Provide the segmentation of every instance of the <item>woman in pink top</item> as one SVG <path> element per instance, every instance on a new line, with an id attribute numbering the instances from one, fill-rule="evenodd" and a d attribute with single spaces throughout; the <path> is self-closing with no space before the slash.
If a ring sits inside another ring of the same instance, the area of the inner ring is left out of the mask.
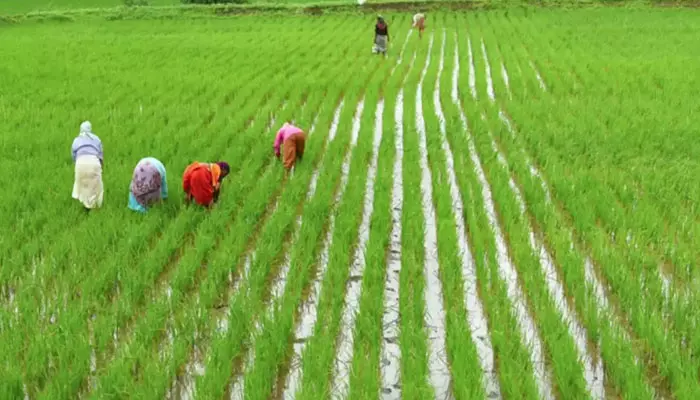
<path id="1" fill-rule="evenodd" d="M 287 122 L 286 122 L 277 133 L 274 145 L 275 156 L 279 159 L 281 155 L 280 147 L 282 146 L 284 167 L 288 170 L 292 168 L 295 165 L 297 158 L 301 161 L 304 151 L 306 135 L 301 129 Z"/>

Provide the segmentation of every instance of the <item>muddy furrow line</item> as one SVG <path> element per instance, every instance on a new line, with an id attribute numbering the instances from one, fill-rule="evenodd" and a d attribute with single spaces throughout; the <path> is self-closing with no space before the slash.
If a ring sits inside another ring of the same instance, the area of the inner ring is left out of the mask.
<path id="1" fill-rule="evenodd" d="M 336 353 L 335 366 L 333 374 L 333 396 L 337 399 L 345 399 L 349 390 L 351 363 L 353 356 L 354 334 L 356 316 L 359 311 L 359 302 L 362 291 L 363 274 L 366 264 L 365 253 L 369 236 L 369 227 L 373 211 L 374 201 L 374 182 L 376 178 L 380 144 L 382 139 L 384 102 L 381 98 L 377 104 L 375 115 L 375 127 L 372 148 L 372 156 L 368 170 L 363 207 L 362 218 L 358 233 L 358 243 L 353 258 L 350 275 L 347 286 L 344 304 L 341 319 L 341 326 Z"/>
<path id="2" fill-rule="evenodd" d="M 574 242 L 580 248 L 586 246 L 582 241 L 592 241 L 590 249 L 585 252 L 589 258 L 598 258 L 595 267 L 613 303 L 612 308 L 617 310 L 624 329 L 632 338 L 635 356 L 643 359 L 645 382 L 635 386 L 652 385 L 659 396 L 671 396 L 671 391 L 678 391 L 675 396 L 681 396 L 684 391 L 697 392 L 697 378 L 685 373 L 689 368 L 680 366 L 694 363 L 682 355 L 687 352 L 684 335 L 694 331 L 693 325 L 687 323 L 688 319 L 664 320 L 665 309 L 663 292 L 665 283 L 659 278 L 658 261 L 666 258 L 653 244 L 642 251 L 636 251 L 625 245 L 622 236 L 610 241 L 610 232 L 619 224 L 632 226 L 638 230 L 645 230 L 638 220 L 622 202 L 623 181 L 599 184 L 607 197 L 611 200 L 610 208 L 605 207 L 598 210 L 598 219 L 588 219 L 587 224 L 592 230 L 580 235 Z M 676 315 L 696 315 L 681 302 L 673 302 L 672 307 Z M 566 219 L 572 218 L 573 204 L 565 205 L 559 201 L 558 209 Z M 538 50 L 546 54 L 553 54 L 551 43 Z M 609 268 L 613 264 L 622 265 L 628 264 L 633 272 L 627 268 L 621 269 Z M 650 341 L 655 342 L 655 347 L 640 346 L 636 343 Z M 656 210 L 650 210 L 652 219 L 661 220 L 663 216 L 656 214 Z M 580 66 L 570 64 L 568 69 L 581 70 Z M 627 380 L 618 378 L 616 383 L 623 386 Z M 568 73 L 569 80 L 576 80 L 576 74 Z M 557 102 L 556 98 L 551 94 L 546 100 Z M 592 81 L 598 80 L 597 74 L 593 72 Z M 561 72 L 561 76 L 567 76 L 567 72 Z M 683 247 L 682 239 L 677 246 Z M 608 349 L 614 344 L 606 343 Z M 642 314 L 643 318 L 634 316 Z M 631 209 L 636 208 L 633 202 Z"/>
<path id="3" fill-rule="evenodd" d="M 662 294 L 666 300 L 662 313 L 667 314 L 666 310 L 672 305 L 668 300 L 675 295 L 673 289 L 680 289 L 677 300 L 680 304 L 681 303 L 690 301 L 683 294 L 687 289 L 671 272 L 672 264 L 665 260 L 665 256 L 657 251 L 647 250 L 645 254 L 658 260 L 659 268 L 656 273 Z M 578 69 L 583 69 L 577 66 L 571 67 L 570 65 L 569 77 L 573 82 L 574 86 L 583 84 L 581 81 Z M 624 212 L 627 208 L 621 201 L 618 193 L 613 193 L 618 208 Z M 629 249 L 633 240 L 628 232 L 626 240 Z M 595 75 L 597 71 L 593 71 L 589 68 L 582 67 L 585 71 Z M 632 254 L 639 254 L 636 243 Z M 527 55 L 530 56 L 529 50 L 524 48 Z M 614 232 L 611 233 L 614 241 Z M 648 276 L 652 278 L 653 274 Z M 635 261 L 639 263 L 642 261 Z"/>
<path id="4" fill-rule="evenodd" d="M 488 221 L 496 240 L 496 254 L 499 275 L 506 285 L 507 294 L 514 308 L 516 319 L 526 346 L 530 351 L 530 357 L 540 397 L 547 400 L 554 399 L 553 389 L 550 375 L 546 368 L 542 342 L 538 335 L 537 327 L 527 307 L 523 293 L 518 281 L 518 274 L 513 262 L 510 257 L 504 237 L 496 213 L 490 185 L 487 180 L 471 134 L 469 130 L 467 118 L 461 103 L 458 98 L 454 103 L 460 114 L 460 118 L 464 132 L 467 137 L 467 143 L 475 173 L 482 188 L 482 196 Z"/>
<path id="5" fill-rule="evenodd" d="M 403 200 L 403 145 L 404 87 L 408 73 L 403 80 L 396 99 L 395 112 L 396 158 L 394 163 L 391 208 L 392 206 L 392 227 L 389 251 L 387 258 L 384 298 L 384 311 L 382 322 L 381 377 L 382 381 L 382 398 L 386 400 L 401 399 L 401 350 L 398 342 L 400 326 L 399 321 L 400 316 L 399 312 L 400 308 L 399 299 L 401 263 L 401 247 Z M 408 71 L 412 70 L 416 57 L 416 53 L 414 53 L 409 66 Z"/>
<path id="6" fill-rule="evenodd" d="M 303 378 L 302 360 L 307 341 L 313 336 L 316 323 L 318 303 L 320 299 L 321 287 L 327 270 L 335 225 L 335 212 L 329 218 L 329 223 L 318 260 L 318 268 L 312 281 L 309 297 L 298 306 L 299 317 L 295 328 L 293 348 L 294 352 L 287 373 L 281 397 L 286 400 L 295 399 Z M 364 95 L 353 119 L 351 148 L 342 164 L 341 184 L 334 198 L 334 203 L 338 204 L 342 198 L 347 184 L 352 151 L 356 144 L 359 133 L 361 112 L 364 107 Z M 413 31 L 409 30 L 396 63 L 390 72 L 386 79 L 392 76 L 402 61 L 405 49 Z M 336 123 L 340 115 L 339 110 L 335 117 Z M 411 63 L 411 67 L 415 58 L 415 53 Z M 351 357 L 348 361 L 348 367 L 350 364 Z"/>
<path id="7" fill-rule="evenodd" d="M 176 345 L 182 347 L 183 341 L 188 342 L 181 335 L 177 337 L 177 343 L 167 343 L 167 348 L 170 352 L 167 359 L 172 360 L 178 368 L 178 372 L 172 378 L 171 391 L 165 395 L 173 398 L 173 392 L 182 392 L 178 384 L 182 381 L 194 380 L 195 375 L 204 375 L 202 363 L 204 359 L 201 351 L 202 337 L 196 333 L 206 328 L 208 319 L 206 315 L 202 316 L 204 309 L 211 309 L 213 297 L 209 296 L 205 305 L 200 305 L 198 289 L 204 285 L 208 290 L 213 284 L 219 286 L 227 278 L 218 271 L 213 271 L 205 279 L 196 276 L 189 292 L 183 298 L 187 301 L 191 296 L 191 292 L 196 292 L 196 304 L 186 309 L 194 312 L 197 316 L 191 321 L 186 321 L 188 311 L 178 312 L 178 325 L 184 325 L 185 330 L 193 329 L 196 334 L 192 342 L 193 349 L 189 356 L 180 356 L 176 359 L 177 355 L 172 353 L 177 350 Z M 247 208 L 242 211 L 247 213 L 248 217 L 236 220 L 234 228 L 231 232 L 245 232 L 244 225 L 250 230 L 235 240 L 232 247 L 237 260 L 244 258 L 252 244 L 256 242 L 261 230 L 274 215 L 281 197 L 285 191 L 289 179 L 283 178 L 281 185 L 275 185 L 274 182 L 279 174 L 273 173 L 266 173 L 258 183 L 258 187 L 249 195 L 254 199 L 266 199 L 261 201 L 247 203 Z M 214 258 L 214 269 L 219 268 L 220 263 Z M 248 222 L 244 219 L 254 216 L 254 223 Z M 190 376 L 186 376 L 188 369 L 195 371 Z M 276 110 L 276 114 L 282 114 L 284 109 Z M 305 96 L 301 96 L 301 101 L 305 101 Z M 181 374 L 184 367 L 185 376 Z M 223 277 L 221 282 L 216 280 Z M 191 362 L 188 366 L 188 357 Z M 161 373 L 169 375 L 166 371 Z M 221 257 L 216 252 L 216 257 Z M 189 390 L 194 390 L 193 385 Z"/>
<path id="8" fill-rule="evenodd" d="M 180 250 L 175 253 L 170 255 L 165 265 L 158 274 L 156 286 L 163 287 L 162 281 L 162 277 L 173 271 L 173 267 L 184 253 L 184 250 Z M 200 216 L 190 220 L 183 219 L 179 220 L 187 226 L 198 225 L 204 218 Z M 108 298 L 114 304 L 115 299 L 120 297 L 121 292 L 120 288 L 121 284 L 116 284 L 114 291 L 114 298 Z M 88 375 L 85 382 L 81 388 L 80 395 L 82 395 L 85 390 L 92 390 L 87 386 L 88 380 L 94 381 L 94 376 Z M 113 334 L 115 346 L 115 353 L 116 351 L 116 347 L 119 343 L 119 337 L 116 329 Z M 116 279 L 120 279 L 121 272 L 116 272 Z M 185 240 L 186 243 L 191 243 L 192 239 L 188 234 L 190 238 Z M 230 138 L 225 139 L 229 144 L 232 139 Z M 250 142 L 250 138 L 248 138 L 248 142 Z M 144 300 L 147 296 L 143 296 Z M 99 355 L 104 357 L 104 354 Z M 146 251 L 151 251 L 151 249 Z"/>
<path id="9" fill-rule="evenodd" d="M 221 337 L 215 339 L 217 341 L 216 345 L 220 345 L 221 339 L 225 335 L 229 328 L 229 318 L 232 308 L 240 306 L 239 293 L 241 286 L 244 285 L 246 290 L 243 296 L 259 296 L 261 293 L 251 293 L 254 288 L 250 286 L 249 278 L 251 265 L 255 263 L 256 269 L 260 269 L 261 263 L 266 264 L 268 261 L 259 261 L 256 256 L 256 250 L 252 247 L 254 243 L 264 240 L 257 237 L 261 235 L 265 236 L 269 234 L 271 228 L 267 225 L 283 223 L 290 227 L 290 235 L 293 235 L 293 228 L 294 220 L 292 216 L 288 222 L 280 222 L 286 219 L 277 214 L 277 209 L 280 205 L 279 201 L 285 201 L 284 207 L 289 209 L 290 205 L 289 201 L 296 201 L 286 197 L 284 199 L 280 198 L 278 200 L 267 214 L 271 216 L 269 221 L 264 224 L 257 223 L 263 227 L 256 230 L 254 235 L 248 240 L 244 247 L 240 247 L 242 254 L 239 258 L 246 258 L 243 275 L 243 277 L 234 282 L 233 276 L 229 272 L 229 284 L 223 299 L 224 303 L 231 302 L 230 306 L 225 308 L 224 312 L 215 318 L 215 330 Z M 239 379 L 233 379 L 232 383 L 227 391 L 230 395 L 235 396 L 237 392 L 243 397 L 242 388 L 242 375 Z M 246 364 L 248 368 L 253 364 L 254 354 L 251 352 L 255 349 L 251 346 L 248 352 L 251 356 L 244 355 L 235 361 L 234 364 Z M 255 333 L 260 331 L 261 323 L 257 318 L 250 328 L 249 332 L 239 334 L 250 334 L 253 341 L 256 337 Z M 315 132 L 319 116 L 318 113 L 311 124 L 311 128 L 308 133 L 309 137 Z M 303 95 L 304 103 L 301 107 L 302 113 L 305 114 L 309 106 L 306 101 L 309 95 Z M 263 258 L 271 262 L 275 257 L 268 254 L 263 254 Z M 296 168 L 294 168 L 285 181 L 287 181 L 294 178 Z M 281 240 L 281 247 L 285 247 L 288 251 L 287 239 Z M 297 190 L 293 190 L 294 194 L 288 194 L 297 198 L 297 191 L 301 196 L 301 192 Z M 318 169 L 319 164 L 314 161 L 314 168 Z M 209 350 L 206 354 L 210 355 L 213 350 Z M 303 178 L 304 174 L 301 179 L 305 181 L 310 178 Z M 192 391 L 198 390 L 193 385 Z M 327 139 L 323 141 L 324 145 L 327 143 Z M 232 369 L 238 370 L 238 365 Z M 276 284 L 275 288 L 280 288 Z M 294 206 L 298 209 L 299 205 Z M 236 295 L 235 299 L 232 297 Z"/>
<path id="10" fill-rule="evenodd" d="M 148 243 L 145 252 L 151 252 L 162 236 L 162 232 L 157 234 L 155 238 L 148 240 L 149 233 L 156 233 L 156 231 L 165 229 L 165 227 L 169 228 L 176 220 L 168 221 L 161 219 L 158 224 L 153 225 L 153 229 L 148 229 L 143 232 L 142 235 Z M 95 271 L 103 271 L 99 276 L 87 279 L 83 278 L 82 282 L 91 282 L 93 288 L 99 289 L 105 287 L 110 275 L 105 275 L 104 269 L 95 269 Z M 85 297 L 91 298 L 90 293 L 83 289 L 82 283 L 77 291 L 77 295 L 71 296 L 71 303 Z M 133 238 L 124 238 L 121 243 L 135 250 L 138 247 L 142 247 L 142 242 L 139 240 L 133 240 Z M 116 266 L 122 264 L 124 260 L 120 262 L 118 258 L 113 261 L 109 260 L 109 264 L 115 266 L 106 270 L 112 271 L 116 279 L 120 279 L 121 274 Z M 116 284 L 111 291 L 112 295 L 104 297 L 106 301 L 112 301 L 112 297 L 120 295 L 120 285 Z M 85 328 L 87 333 L 88 320 L 96 315 L 94 311 L 90 313 L 86 312 L 86 319 Z M 95 343 L 89 345 L 94 353 Z M 127 254 L 132 254 L 132 251 L 126 251 Z M 66 306 L 67 310 L 71 306 Z M 96 327 L 93 324 L 92 329 Z"/>
<path id="11" fill-rule="evenodd" d="M 299 361 L 291 365 L 283 394 L 284 399 L 295 399 L 297 389 L 302 377 L 301 360 L 306 341 L 313 335 L 317 314 L 317 309 L 321 291 L 321 286 L 327 270 L 335 223 L 335 213 L 332 213 L 329 219 L 328 228 L 319 257 L 319 268 L 313 280 L 311 292 L 308 299 L 300 306 L 301 314 L 295 334 L 295 356 Z M 351 158 L 358 139 L 360 128 L 360 120 L 364 107 L 364 96 L 358 103 L 353 118 L 350 147 L 343 160 L 341 168 L 341 180 L 334 199 L 334 203 L 339 203 L 347 187 Z M 339 112 L 335 115 L 339 117 Z"/>
<path id="12" fill-rule="evenodd" d="M 609 299 L 607 294 L 608 290 L 597 273 L 593 261 L 590 256 L 585 254 L 583 266 L 586 283 L 590 286 L 599 310 L 609 317 L 607 324 L 614 329 L 619 329 L 622 339 L 627 346 L 632 346 L 631 326 L 626 325 L 623 312 L 614 304 Z M 545 194 L 547 204 L 553 207 L 557 207 L 552 196 L 548 184 L 536 165 L 533 164 L 530 156 L 525 148 L 521 148 L 521 152 L 524 158 L 531 175 L 539 181 L 542 189 Z M 504 113 L 501 113 L 501 120 L 511 135 L 515 137 L 517 133 L 512 123 Z M 568 232 L 570 245 L 573 248 L 577 247 L 575 243 L 575 233 L 572 227 L 567 225 L 564 229 Z M 639 364 L 640 360 L 635 351 L 635 363 Z"/>
<path id="13" fill-rule="evenodd" d="M 162 300 L 163 295 L 168 296 L 171 292 L 170 275 L 175 273 L 175 268 L 170 268 L 171 271 L 168 274 L 161 276 L 151 294 L 154 303 L 157 303 Z M 130 340 L 134 340 L 132 336 L 135 331 L 134 325 L 138 325 L 140 323 L 134 318 L 127 324 L 123 330 L 127 332 L 126 337 L 120 339 L 114 351 L 113 356 L 116 360 L 119 356 L 120 347 L 123 351 L 128 351 L 129 346 L 128 344 Z M 261 173 L 261 176 L 268 176 L 272 168 L 272 164 L 270 163 L 263 162 Z M 213 253 L 213 250 L 207 252 L 204 261 L 199 261 L 202 263 L 206 263 L 206 258 Z M 182 261 L 179 258 L 174 261 L 175 265 L 180 265 Z M 201 280 L 198 278 L 194 278 L 193 285 Z M 196 276 L 201 274 L 201 268 L 196 272 Z M 218 243 L 214 243 L 214 248 L 218 247 Z M 238 211 L 238 206 L 234 208 Z M 182 297 L 183 293 L 179 296 Z"/>
<path id="14" fill-rule="evenodd" d="M 486 88 L 488 97 L 491 102 L 495 102 L 495 94 L 492 76 L 490 62 L 489 64 L 488 54 L 482 37 L 481 43 L 481 47 L 482 53 L 484 60 L 485 66 Z"/>
<path id="15" fill-rule="evenodd" d="M 283 261 L 280 267 L 278 274 L 273 278 L 271 296 L 264 313 L 268 316 L 272 316 L 275 304 L 285 292 L 287 277 L 290 267 L 291 256 L 290 249 L 298 237 L 298 232 L 301 226 L 302 220 L 302 213 L 296 216 L 291 242 L 287 246 L 284 252 Z M 250 345 L 247 352 L 241 361 L 243 365 L 242 373 L 238 374 L 229 387 L 230 400 L 245 399 L 245 374 L 252 369 L 255 361 L 255 339 L 262 334 L 263 326 L 261 319 L 257 319 L 254 324 L 254 329 L 251 330 L 249 340 Z M 328 137 L 324 141 L 324 150 L 334 138 L 338 128 L 338 119 L 344 103 L 342 99 L 336 109 Z M 324 160 L 326 152 L 324 151 L 319 162 L 315 167 L 304 200 L 309 201 L 315 192 L 316 182 L 318 175 L 318 171 Z M 308 133 L 308 138 L 311 138 L 316 129 L 317 114 Z"/>
<path id="16" fill-rule="evenodd" d="M 590 397 L 597 400 L 605 398 L 604 375 L 602 360 L 599 350 L 595 355 L 595 362 L 587 343 L 588 335 L 578 316 L 567 300 L 566 293 L 552 256 L 542 241 L 536 236 L 532 226 L 526 222 L 529 233 L 529 243 L 533 254 L 537 254 L 547 285 L 548 292 L 574 340 L 580 361 L 584 368 L 584 375 Z M 509 186 L 518 204 L 520 213 L 524 220 L 528 222 L 529 216 L 528 209 L 522 193 L 519 187 L 515 182 L 504 155 L 499 149 L 489 131 L 492 147 L 498 160 L 509 176 Z"/>
<path id="17" fill-rule="evenodd" d="M 502 61 L 501 64 L 501 75 L 508 95 L 509 99 L 512 99 L 512 93 L 510 89 L 510 84 L 508 72 L 504 63 Z"/>
<path id="18" fill-rule="evenodd" d="M 413 29 L 410 29 L 407 34 L 407 36 L 402 47 L 397 61 L 395 65 L 392 69 L 390 73 L 391 77 L 397 68 L 401 65 L 403 61 L 403 57 L 410 38 L 413 32 Z"/>
<path id="19" fill-rule="evenodd" d="M 176 375 L 173 379 L 170 390 L 166 398 L 170 399 L 174 398 L 187 399 L 194 398 L 196 390 L 195 384 L 196 376 L 203 376 L 206 370 L 204 365 L 206 354 L 205 346 L 200 344 L 199 346 L 195 343 L 193 350 L 184 368 L 182 376 Z M 229 284 L 224 297 L 224 303 L 238 291 L 242 282 L 246 281 L 249 275 L 251 260 L 255 258 L 255 251 L 251 249 L 245 252 L 241 257 L 245 259 L 242 275 L 238 279 L 234 281 L 233 272 L 229 272 Z M 221 331 L 225 332 L 228 328 L 228 319 L 230 310 L 226 307 L 225 310 L 220 316 L 216 318 L 215 326 Z M 277 197 L 270 211 L 261 220 L 257 225 L 261 227 L 268 218 L 276 212 L 279 204 L 279 197 Z M 253 243 L 257 240 L 257 235 L 261 228 L 255 230 L 256 234 L 249 238 L 247 248 L 251 248 Z M 268 131 L 272 128 L 277 117 L 273 115 L 270 120 L 271 122 L 268 127 Z M 286 99 L 282 104 L 281 113 L 287 108 L 288 102 Z M 301 108 L 303 111 L 307 105 L 305 96 Z M 315 131 L 315 124 L 309 131 L 309 137 Z"/>
<path id="20" fill-rule="evenodd" d="M 544 278 L 549 295 L 573 339 L 579 362 L 582 364 L 584 376 L 589 394 L 594 399 L 605 399 L 604 372 L 600 349 L 588 345 L 588 332 L 581 322 L 580 318 L 568 300 L 566 290 L 553 258 L 546 246 L 536 233 L 531 223 L 530 213 L 522 191 L 513 178 L 514 174 L 510 169 L 508 162 L 498 147 L 489 128 L 488 134 L 497 160 L 508 176 L 508 185 L 514 197 L 528 234 L 528 242 L 533 254 L 537 256 Z M 488 68 L 489 63 L 486 50 L 484 47 L 484 57 Z M 503 122 L 503 112 L 499 107 L 499 117 Z M 481 116 L 485 121 L 486 117 L 482 112 Z"/>
<path id="21" fill-rule="evenodd" d="M 285 399 L 295 394 L 297 385 L 300 381 L 300 366 L 302 354 L 304 346 L 304 342 L 295 341 L 293 345 L 294 351 L 291 362 L 290 370 L 285 381 L 283 396 Z M 342 99 L 334 112 L 328 136 L 328 140 L 329 144 L 334 140 L 338 131 L 341 114 L 345 104 L 345 99 Z M 320 163 L 318 167 L 314 171 L 308 189 L 306 198 L 307 202 L 315 195 L 320 171 L 320 166 L 324 163 Z M 305 329 L 308 329 L 307 335 L 311 336 L 313 329 L 303 328 L 300 326 L 295 336 L 299 337 Z M 285 265 L 291 264 L 291 248 L 287 253 L 285 260 Z M 303 222 L 301 214 L 297 220 L 297 230 L 300 230 Z M 318 281 L 318 285 L 314 285 L 314 289 L 320 292 L 320 281 Z M 334 216 L 331 215 L 329 225 L 332 221 L 334 226 Z M 322 160 L 325 160 L 327 151 L 322 156 Z"/>
<path id="22" fill-rule="evenodd" d="M 435 36 L 431 35 L 425 64 L 418 83 L 416 95 L 416 126 L 419 138 L 420 165 L 422 170 L 421 182 L 422 206 L 425 221 L 424 236 L 425 255 L 424 272 L 426 283 L 425 297 L 426 307 L 424 317 L 426 327 L 429 333 L 429 369 L 430 381 L 434 388 L 436 399 L 451 398 L 451 377 L 446 352 L 445 325 L 445 312 L 444 308 L 442 284 L 439 278 L 439 267 L 437 238 L 436 213 L 434 208 L 431 171 L 428 162 L 425 121 L 423 114 L 423 105 L 422 98 L 423 84 L 430 62 L 434 40 Z"/>
<path id="23" fill-rule="evenodd" d="M 284 99 L 282 103 L 283 105 L 288 103 L 288 99 Z M 273 112 L 272 116 L 273 118 L 275 114 Z M 269 167 L 267 168 L 269 168 L 271 164 L 267 166 Z M 279 110 L 275 111 L 278 112 L 279 112 Z M 272 118 L 271 119 L 272 121 Z"/>
<path id="24" fill-rule="evenodd" d="M 477 100 L 476 77 L 476 73 L 473 54 L 472 46 L 470 37 L 468 40 L 468 49 L 469 69 L 468 82 L 471 95 L 472 93 L 472 97 L 476 102 Z"/>
<path id="25" fill-rule="evenodd" d="M 476 276 L 475 263 L 469 247 L 468 233 L 463 219 L 464 207 L 454 170 L 454 159 L 451 147 L 446 137 L 447 133 L 445 117 L 443 113 L 439 95 L 440 85 L 438 76 L 434 99 L 436 112 L 440 125 L 442 148 L 446 158 L 446 167 L 453 207 L 453 215 L 456 223 L 458 243 L 462 265 L 462 277 L 464 281 L 464 300 L 472 341 L 475 345 L 482 370 L 484 388 L 488 398 L 493 399 L 501 398 L 500 385 L 495 370 L 494 353 L 488 329 L 488 323 L 482 302 L 479 297 Z M 455 45 L 451 93 L 451 99 L 456 105 L 459 101 L 458 88 L 458 80 L 460 67 L 459 56 L 459 46 Z M 441 54 L 439 74 L 442 72 L 444 54 Z M 455 32 L 455 43 L 458 39 Z"/>

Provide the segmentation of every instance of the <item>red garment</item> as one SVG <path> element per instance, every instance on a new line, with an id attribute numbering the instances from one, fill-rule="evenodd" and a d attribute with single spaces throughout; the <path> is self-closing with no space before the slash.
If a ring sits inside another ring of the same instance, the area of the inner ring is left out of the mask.
<path id="1" fill-rule="evenodd" d="M 183 178 L 183 189 L 188 195 L 193 197 L 196 202 L 201 205 L 206 206 L 210 205 L 214 199 L 215 190 L 218 190 L 218 182 L 220 174 L 220 169 L 218 165 L 212 164 L 195 162 L 186 168 Z"/>

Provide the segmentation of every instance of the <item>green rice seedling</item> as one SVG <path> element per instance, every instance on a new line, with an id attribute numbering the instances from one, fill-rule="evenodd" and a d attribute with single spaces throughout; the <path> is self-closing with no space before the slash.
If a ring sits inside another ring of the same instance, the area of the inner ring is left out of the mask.
<path id="1" fill-rule="evenodd" d="M 250 212 L 245 212 L 245 209 L 244 211 L 244 215 L 251 217 L 254 221 L 256 219 L 255 216 L 255 214 Z M 255 203 L 245 202 L 246 206 L 244 207 L 248 207 L 249 204 L 253 204 Z M 184 291 L 180 289 L 179 293 L 184 293 Z M 244 220 L 243 221 L 246 225 L 250 225 Z M 273 182 L 277 179 L 274 179 L 270 182 Z M 239 232 L 241 230 L 239 229 L 235 230 Z M 177 294 L 178 292 L 176 289 L 175 293 Z M 192 263 L 185 263 L 186 265 Z M 178 269 L 178 271 L 183 271 L 180 269 Z M 260 196 L 256 196 L 259 198 L 260 198 Z M 177 276 L 175 278 L 177 281 Z"/>
<path id="2" fill-rule="evenodd" d="M 427 73 L 423 96 L 424 113 L 426 124 L 427 155 L 430 161 L 433 178 L 433 201 L 436 207 L 437 216 L 438 252 L 440 263 L 440 276 L 443 284 L 446 315 L 446 343 L 454 385 L 455 398 L 486 397 L 486 390 L 497 394 L 479 364 L 477 350 L 472 339 L 475 335 L 468 336 L 463 333 L 476 328 L 468 325 L 467 312 L 465 308 L 464 291 L 460 255 L 461 250 L 457 244 L 458 237 L 455 217 L 462 219 L 461 211 L 453 208 L 457 200 L 453 197 L 454 191 L 458 191 L 455 178 L 453 182 L 453 158 L 451 150 L 445 141 L 446 127 L 441 97 L 450 89 L 451 69 L 450 54 L 454 55 L 447 43 L 453 43 L 445 30 L 442 31 L 439 58 L 435 61 L 436 71 Z M 461 257 L 471 257 L 469 254 Z M 473 262 L 470 258 L 467 262 Z"/>
<path id="3" fill-rule="evenodd" d="M 398 188 L 392 180 L 398 178 L 389 166 L 394 159 L 397 145 L 402 147 L 402 143 L 393 143 L 401 139 L 394 139 L 395 122 L 394 113 L 397 92 L 402 89 L 407 68 L 411 68 L 414 58 L 405 54 L 411 35 L 410 30 L 406 36 L 406 42 L 402 49 L 404 60 L 407 56 L 412 59 L 401 66 L 395 66 L 385 86 L 380 90 L 383 97 L 383 113 L 380 126 L 379 121 L 375 121 L 375 136 L 378 129 L 382 129 L 382 138 L 379 149 L 377 176 L 374 186 L 375 193 L 372 219 L 366 253 L 366 268 L 362 284 L 362 295 L 359 302 L 359 312 L 356 325 L 356 335 L 349 386 L 348 398 L 367 398 L 388 390 L 394 393 L 399 392 L 398 381 L 391 387 L 386 386 L 386 377 L 382 377 L 384 365 L 388 360 L 384 360 L 382 350 L 387 344 L 383 334 L 386 330 L 386 315 L 381 319 L 382 306 L 377 306 L 384 300 L 385 279 L 391 264 L 386 262 L 392 218 L 391 207 L 395 207 L 392 190 L 403 190 L 402 184 Z M 395 69 L 401 67 L 399 74 L 394 74 Z M 398 370 L 399 365 L 394 365 L 390 368 Z M 391 321 L 390 324 L 398 324 L 398 321 Z M 409 52 L 414 52 L 412 45 Z"/>
<path id="4" fill-rule="evenodd" d="M 399 312 L 401 316 L 399 339 L 401 354 L 402 396 L 409 398 L 423 398 L 434 397 L 434 392 L 428 381 L 428 357 L 427 336 L 423 323 L 425 304 L 423 296 L 425 283 L 422 271 L 423 260 L 423 223 L 420 202 L 420 177 L 418 163 L 419 158 L 415 134 L 415 101 L 410 101 L 416 98 L 416 84 L 427 58 L 427 41 L 423 40 L 417 50 L 416 61 L 407 78 L 404 88 L 404 139 L 403 174 L 404 200 L 401 225 L 402 229 L 401 238 L 402 245 L 401 260 L 402 267 L 399 279 Z"/>
<path id="5" fill-rule="evenodd" d="M 270 226 L 265 227 L 260 239 L 261 243 L 256 252 L 260 256 L 256 256 L 251 268 L 257 273 L 262 270 L 262 266 L 274 263 L 276 253 L 273 249 L 280 248 L 282 244 L 279 242 L 275 243 L 275 240 L 284 240 L 286 235 L 280 235 L 279 232 L 283 232 L 291 227 L 291 222 L 293 219 L 293 214 L 289 212 L 289 207 L 295 207 L 286 200 L 287 196 L 283 196 L 277 204 L 277 210 L 269 222 Z M 291 187 L 294 188 L 290 195 L 297 199 L 291 202 L 297 203 L 299 198 L 302 194 L 303 186 L 298 184 Z M 286 228 L 280 228 L 280 218 L 284 218 Z M 246 225 L 250 225 L 243 220 L 244 227 L 232 230 L 240 233 Z M 255 215 L 250 212 L 245 212 L 245 215 L 249 216 L 254 220 L 256 219 Z M 241 245 L 245 244 L 245 241 L 239 241 L 236 247 L 242 251 Z M 299 176 L 295 176 L 295 181 L 305 178 Z M 259 289 L 248 288 L 249 293 Z M 312 104 L 308 108 L 304 106 L 305 110 L 314 108 Z M 219 274 L 220 277 L 225 275 Z M 247 235 L 241 238 L 248 237 Z"/>

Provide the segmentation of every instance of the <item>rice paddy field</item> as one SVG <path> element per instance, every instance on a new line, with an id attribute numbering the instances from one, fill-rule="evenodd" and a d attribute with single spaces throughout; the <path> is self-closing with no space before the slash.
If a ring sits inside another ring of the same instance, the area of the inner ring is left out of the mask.
<path id="1" fill-rule="evenodd" d="M 141 399 L 585 399 L 696 399 L 700 393 L 700 310 L 698 296 L 700 166 L 698 44 L 699 13 L 686 9 L 639 7 L 565 10 L 525 8 L 470 12 L 431 12 L 423 39 L 410 30 L 412 13 L 386 12 L 391 38 L 388 58 L 371 54 L 373 14 L 333 13 L 321 16 L 266 14 L 219 17 L 107 21 L 100 18 L 0 25 L 0 182 L 5 189 L 0 208 L 0 398 L 12 399 L 136 398 Z M 81 121 L 89 119 L 105 147 L 105 206 L 88 214 L 71 197 L 73 170 L 69 149 Z M 229 161 L 232 174 L 224 180 L 220 202 L 211 212 L 184 205 L 181 183 L 183 168 L 193 161 Z M 171 198 L 142 216 L 127 210 L 129 184 L 136 161 L 149 155 L 166 165 Z M 291 117 L 308 132 L 306 157 L 289 176 L 271 152 L 276 129 Z"/>

